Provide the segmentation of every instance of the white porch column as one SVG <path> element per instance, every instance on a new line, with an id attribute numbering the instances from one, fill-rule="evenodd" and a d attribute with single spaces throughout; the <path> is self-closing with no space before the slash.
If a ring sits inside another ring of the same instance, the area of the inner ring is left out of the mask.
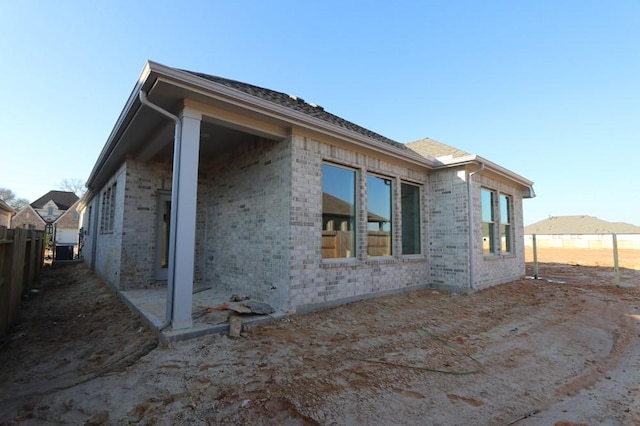
<path id="1" fill-rule="evenodd" d="M 181 133 L 174 149 L 172 184 L 172 197 L 170 233 L 170 245 L 173 245 L 173 260 L 170 252 L 169 267 L 169 288 L 173 290 L 171 322 L 173 329 L 183 329 L 192 327 L 192 297 L 194 277 L 197 193 L 201 113 L 189 108 L 185 108 L 180 115 L 181 125 Z M 173 262 L 173 271 L 171 267 Z"/>

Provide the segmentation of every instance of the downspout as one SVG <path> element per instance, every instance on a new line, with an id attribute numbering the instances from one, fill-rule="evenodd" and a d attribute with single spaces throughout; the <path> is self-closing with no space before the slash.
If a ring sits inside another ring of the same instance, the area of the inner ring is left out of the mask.
<path id="1" fill-rule="evenodd" d="M 175 253 L 176 249 L 175 245 L 176 235 L 175 223 L 177 223 L 177 198 L 179 190 L 179 182 L 173 177 L 172 182 L 171 209 L 171 223 L 169 233 L 169 247 L 167 292 L 165 321 L 159 327 L 159 332 L 170 326 L 173 313 L 173 309 L 175 274 Z M 146 92 L 140 90 L 139 95 L 139 99 L 142 104 L 148 107 L 171 119 L 175 122 L 174 143 L 173 176 L 178 175 L 179 171 L 181 144 L 182 124 L 179 117 L 150 102 L 147 98 Z"/>
<path id="2" fill-rule="evenodd" d="M 474 290 L 478 289 L 474 282 L 474 273 L 475 275 L 474 266 L 475 261 L 474 250 L 474 220 L 473 222 L 474 213 L 472 195 L 472 176 L 484 170 L 485 164 L 480 161 L 478 169 L 468 173 L 467 182 L 467 194 L 468 208 L 469 238 L 469 288 Z"/>

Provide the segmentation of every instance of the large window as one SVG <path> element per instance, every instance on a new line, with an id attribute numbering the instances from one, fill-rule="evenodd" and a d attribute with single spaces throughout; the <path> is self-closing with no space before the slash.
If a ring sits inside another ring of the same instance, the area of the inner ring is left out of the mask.
<path id="1" fill-rule="evenodd" d="M 482 220 L 482 227 L 483 235 L 482 248 L 484 254 L 491 254 L 496 253 L 495 234 L 494 230 L 495 220 L 495 191 L 490 190 L 483 188 L 481 192 Z"/>
<path id="2" fill-rule="evenodd" d="M 512 242 L 511 227 L 512 217 L 511 198 L 507 195 L 501 194 L 499 198 L 500 200 L 500 215 L 499 220 L 500 226 L 501 248 L 502 252 L 507 253 L 512 253 Z"/>
<path id="3" fill-rule="evenodd" d="M 367 212 L 368 256 L 390 256 L 392 244 L 392 222 L 392 181 L 389 179 L 369 174 L 367 177 Z"/>
<path id="4" fill-rule="evenodd" d="M 322 258 L 346 258 L 355 257 L 356 203 L 356 172 L 353 170 L 324 163 L 322 171 L 323 198 L 322 205 Z"/>
<path id="5" fill-rule="evenodd" d="M 411 184 L 401 183 L 401 206 L 402 228 L 402 254 L 421 254 L 420 217 L 420 187 Z"/>
<path id="6" fill-rule="evenodd" d="M 481 192 L 482 214 L 483 238 L 483 253 L 488 255 L 493 254 L 508 253 L 512 253 L 513 249 L 512 222 L 513 218 L 512 213 L 512 197 L 505 194 L 499 194 L 495 191 L 489 189 L 483 188 Z"/>

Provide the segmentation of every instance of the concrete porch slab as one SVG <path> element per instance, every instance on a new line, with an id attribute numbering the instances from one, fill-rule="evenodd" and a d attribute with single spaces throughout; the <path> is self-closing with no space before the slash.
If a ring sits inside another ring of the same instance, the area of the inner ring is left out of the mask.
<path id="1" fill-rule="evenodd" d="M 193 295 L 192 316 L 193 324 L 192 328 L 175 330 L 170 327 L 161 329 L 165 319 L 166 311 L 166 287 L 149 289 L 136 289 L 119 292 L 120 297 L 129 308 L 140 316 L 146 324 L 157 332 L 161 341 L 182 341 L 207 335 L 229 333 L 229 310 L 220 309 L 221 305 L 229 303 L 230 295 L 221 293 L 210 288 L 195 288 Z M 269 315 L 243 315 L 243 325 L 254 325 L 286 317 L 286 313 L 277 311 Z"/>

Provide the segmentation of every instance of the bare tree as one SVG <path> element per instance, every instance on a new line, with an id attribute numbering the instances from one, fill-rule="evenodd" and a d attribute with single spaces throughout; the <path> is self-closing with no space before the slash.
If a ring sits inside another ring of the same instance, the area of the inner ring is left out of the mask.
<path id="1" fill-rule="evenodd" d="M 82 197 L 86 189 L 82 179 L 72 178 L 70 179 L 64 179 L 58 186 L 59 189 L 66 191 L 74 192 L 78 197 Z"/>
<path id="2" fill-rule="evenodd" d="M 30 203 L 27 199 L 22 198 L 18 198 L 14 192 L 8 188 L 0 187 L 0 199 L 4 201 L 8 205 L 16 210 L 18 210 Z"/>

